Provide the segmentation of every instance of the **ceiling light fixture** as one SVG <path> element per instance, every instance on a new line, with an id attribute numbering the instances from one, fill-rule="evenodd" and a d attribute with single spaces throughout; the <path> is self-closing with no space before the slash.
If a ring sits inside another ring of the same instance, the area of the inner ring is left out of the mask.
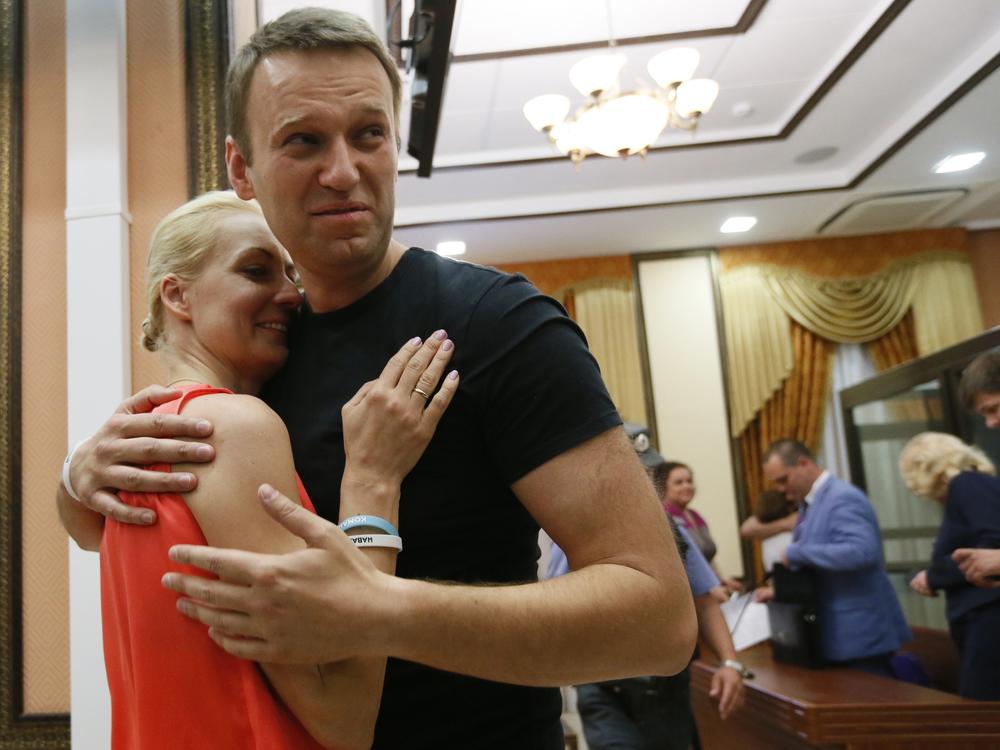
<path id="1" fill-rule="evenodd" d="M 535 129 L 547 135 L 557 149 L 578 165 L 587 155 L 595 153 L 610 157 L 624 157 L 635 154 L 644 155 L 667 126 L 691 131 L 696 128 L 702 115 L 709 111 L 717 98 L 719 86 L 713 79 L 692 79 L 700 60 L 700 53 L 692 48 L 673 48 L 656 54 L 647 64 L 647 71 L 660 88 L 620 92 L 618 77 L 627 57 L 615 52 L 614 34 L 610 33 L 609 52 L 584 58 L 569 70 L 570 82 L 587 100 L 569 117 L 571 102 L 566 96 L 547 93 L 530 99 L 523 107 L 524 115 Z M 609 1 L 607 6 L 609 33 L 611 29 L 611 11 Z"/>
<path id="2" fill-rule="evenodd" d="M 464 255 L 466 251 L 466 243 L 462 241 L 442 241 L 437 244 L 436 251 L 439 255 L 448 256 Z"/>
<path id="3" fill-rule="evenodd" d="M 727 219 L 720 228 L 721 233 L 737 233 L 749 231 L 757 222 L 757 218 L 750 216 L 735 216 Z"/>
<path id="4" fill-rule="evenodd" d="M 986 156 L 985 152 L 975 152 L 963 153 L 950 155 L 938 163 L 934 168 L 934 172 L 938 174 L 943 174 L 967 170 L 979 164 Z"/>

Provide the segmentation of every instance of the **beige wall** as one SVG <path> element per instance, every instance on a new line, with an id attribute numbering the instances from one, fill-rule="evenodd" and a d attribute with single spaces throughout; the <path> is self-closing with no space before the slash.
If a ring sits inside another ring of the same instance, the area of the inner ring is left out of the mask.
<path id="1" fill-rule="evenodd" d="M 984 328 L 989 328 L 1000 325 L 1000 294 L 996 294 L 1000 286 L 1000 230 L 988 230 L 968 233 L 968 246 L 974 271 L 983 319 Z"/>
<path id="2" fill-rule="evenodd" d="M 23 122 L 22 305 L 22 459 L 25 711 L 32 713 L 69 711 L 68 588 L 66 537 L 58 522 L 53 499 L 58 468 L 66 451 L 65 224 L 65 4 L 58 2 L 23 2 L 25 15 L 24 116 Z"/>
<path id="3" fill-rule="evenodd" d="M 162 217 L 187 199 L 187 159 L 183 3 L 133 0 L 127 5 L 128 135 L 128 163 L 129 207 L 133 220 L 129 236 L 131 285 L 132 377 L 133 391 L 154 382 L 164 382 L 163 371 L 156 357 L 137 344 L 141 323 L 146 314 L 144 279 L 149 239 L 156 224 Z"/>
<path id="4" fill-rule="evenodd" d="M 721 364 L 712 264 L 708 254 L 641 260 L 638 265 L 638 285 L 641 292 L 656 419 L 659 451 L 668 459 L 684 462 L 692 468 L 698 493 L 692 505 L 705 519 L 718 546 L 717 567 L 724 576 L 741 575 L 743 570 L 738 531 L 736 492 L 731 459 L 725 392 Z"/>

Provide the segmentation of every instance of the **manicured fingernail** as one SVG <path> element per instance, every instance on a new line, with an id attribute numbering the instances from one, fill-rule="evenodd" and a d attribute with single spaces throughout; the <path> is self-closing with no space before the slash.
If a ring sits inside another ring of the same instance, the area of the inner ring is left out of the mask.
<path id="1" fill-rule="evenodd" d="M 446 339 L 447 335 L 446 331 L 442 329 L 437 331 L 433 334 L 435 339 L 440 341 Z"/>
<path id="2" fill-rule="evenodd" d="M 449 380 L 454 380 L 458 379 L 459 375 L 458 371 L 456 370 L 452 370 L 447 376 Z"/>
<path id="3" fill-rule="evenodd" d="M 171 560 L 175 562 L 182 562 L 181 557 L 180 551 L 178 547 L 171 547 L 168 552 L 168 555 Z"/>
<path id="4" fill-rule="evenodd" d="M 410 340 L 406 343 L 410 346 L 416 346 L 421 345 L 422 341 L 420 337 L 415 337 Z"/>
<path id="5" fill-rule="evenodd" d="M 277 496 L 277 492 L 273 487 L 268 484 L 262 484 L 258 490 L 258 495 L 261 500 L 268 501 L 274 500 Z"/>
<path id="6" fill-rule="evenodd" d="M 205 435 L 210 434 L 212 427 L 210 422 L 206 420 L 199 420 L 195 426 L 195 430 L 198 434 Z"/>
<path id="7" fill-rule="evenodd" d="M 194 615 L 194 609 L 190 602 L 186 600 L 182 599 L 178 599 L 176 605 L 178 610 L 187 615 Z"/>
<path id="8" fill-rule="evenodd" d="M 213 450 L 210 446 L 206 445 L 202 445 L 196 449 L 195 454 L 197 458 L 206 460 L 212 458 L 213 454 Z"/>
<path id="9" fill-rule="evenodd" d="M 163 575 L 161 579 L 161 583 L 164 587 L 173 589 L 176 584 L 178 579 L 177 574 L 173 573 L 168 573 Z"/>
<path id="10" fill-rule="evenodd" d="M 154 523 L 155 519 L 155 515 L 151 512 L 144 512 L 140 514 L 140 519 L 141 523 L 146 524 L 150 524 Z"/>
<path id="11" fill-rule="evenodd" d="M 194 475 L 187 473 L 177 474 L 177 481 L 181 488 L 182 489 L 190 489 L 194 487 L 195 483 L 195 479 Z"/>
<path id="12" fill-rule="evenodd" d="M 450 351 L 454 346 L 453 342 L 449 339 L 443 342 L 441 347 L 443 351 Z"/>

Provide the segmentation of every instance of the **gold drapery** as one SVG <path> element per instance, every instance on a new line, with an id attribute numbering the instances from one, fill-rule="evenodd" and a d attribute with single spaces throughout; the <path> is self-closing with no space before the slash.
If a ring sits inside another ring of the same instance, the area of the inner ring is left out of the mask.
<path id="1" fill-rule="evenodd" d="M 918 354 L 925 355 L 982 331 L 981 315 L 968 254 L 958 251 L 933 251 L 891 260 L 883 269 L 863 277 L 822 277 L 785 265 L 761 265 L 730 264 L 731 270 L 720 277 L 725 323 L 726 344 L 731 367 L 728 385 L 731 419 L 731 434 L 739 436 L 791 371 L 787 328 L 780 323 L 785 315 L 814 333 L 836 343 L 866 343 L 882 337 L 896 327 L 912 308 Z"/>
<path id="2" fill-rule="evenodd" d="M 751 514 L 760 493 L 766 488 L 761 461 L 763 453 L 774 440 L 787 437 L 799 440 L 815 451 L 822 433 L 824 412 L 829 386 L 833 353 L 836 345 L 810 331 L 793 320 L 787 320 L 794 362 L 791 371 L 778 391 L 767 402 L 742 433 L 739 439 L 744 484 Z"/>
<path id="3" fill-rule="evenodd" d="M 868 343 L 867 348 L 878 371 L 881 372 L 914 359 L 919 356 L 914 328 L 914 317 L 911 309 L 903 318 L 898 325 L 883 336 Z"/>
<path id="4" fill-rule="evenodd" d="M 611 397 L 623 419 L 648 425 L 639 351 L 638 334 L 635 318 L 635 303 L 632 285 L 629 281 L 605 279 L 576 286 L 571 291 L 574 310 L 573 315 L 587 337 L 590 349 L 600 366 L 603 378 Z"/>

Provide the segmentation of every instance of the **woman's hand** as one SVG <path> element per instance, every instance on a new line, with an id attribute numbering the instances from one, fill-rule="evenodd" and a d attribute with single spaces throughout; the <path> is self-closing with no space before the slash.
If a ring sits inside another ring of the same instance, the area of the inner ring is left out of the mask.
<path id="1" fill-rule="evenodd" d="M 930 587 L 927 580 L 927 570 L 920 570 L 911 580 L 909 585 L 911 589 L 922 596 L 931 597 L 937 596 Z"/>
<path id="2" fill-rule="evenodd" d="M 439 330 L 422 343 L 419 338 L 409 341 L 389 361 L 378 379 L 366 383 L 342 409 L 346 460 L 345 480 L 366 484 L 391 482 L 398 485 L 409 472 L 423 453 L 458 386 L 458 372 L 452 371 L 442 382 L 442 375 L 455 349 L 444 330 Z"/>

